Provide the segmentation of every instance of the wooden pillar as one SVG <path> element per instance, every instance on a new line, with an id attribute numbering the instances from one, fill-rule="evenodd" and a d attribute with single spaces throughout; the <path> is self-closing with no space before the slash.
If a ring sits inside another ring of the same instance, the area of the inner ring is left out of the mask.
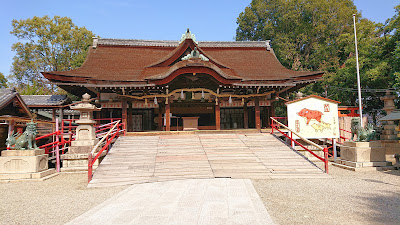
<path id="1" fill-rule="evenodd" d="M 261 125 L 260 112 L 259 99 L 257 96 L 255 99 L 255 115 L 256 129 L 260 131 L 261 129 Z"/>
<path id="2" fill-rule="evenodd" d="M 52 122 L 55 122 L 56 120 L 56 110 L 54 107 L 52 110 Z"/>
<path id="3" fill-rule="evenodd" d="M 247 102 L 244 102 L 243 108 L 244 110 L 244 119 L 243 117 L 244 121 L 244 128 L 247 129 L 249 128 L 248 123 L 248 111 Z"/>
<path id="4" fill-rule="evenodd" d="M 162 117 L 163 113 L 163 109 L 162 104 L 158 104 L 159 106 L 158 121 L 158 130 L 162 131 L 163 129 L 163 119 Z"/>
<path id="5" fill-rule="evenodd" d="M 127 103 L 126 99 L 122 99 L 122 121 L 125 125 L 126 128 L 128 128 L 127 113 Z"/>
<path id="6" fill-rule="evenodd" d="M 220 130 L 221 128 L 220 122 L 221 124 L 220 117 L 220 107 L 218 103 L 216 106 L 215 104 L 215 116 L 216 126 L 216 130 Z"/>
<path id="7" fill-rule="evenodd" d="M 271 114 L 270 112 L 271 117 L 276 117 L 275 110 L 275 101 L 271 101 L 271 108 L 270 106 Z"/>
<path id="8" fill-rule="evenodd" d="M 127 116 L 127 121 L 128 125 L 127 127 L 128 131 L 133 131 L 133 127 L 132 114 L 133 113 L 132 110 L 132 102 L 133 101 L 129 100 L 127 102 L 128 107 Z"/>
<path id="9" fill-rule="evenodd" d="M 165 107 L 165 111 L 166 117 L 165 115 L 166 121 L 166 131 L 170 131 L 170 104 L 166 104 Z M 167 101 L 166 103 L 168 103 Z"/>

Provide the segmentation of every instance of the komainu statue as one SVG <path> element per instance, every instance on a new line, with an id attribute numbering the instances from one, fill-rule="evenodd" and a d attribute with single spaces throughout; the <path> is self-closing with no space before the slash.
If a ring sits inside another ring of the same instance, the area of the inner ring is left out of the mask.
<path id="1" fill-rule="evenodd" d="M 11 149 L 19 150 L 23 150 L 27 149 L 29 150 L 38 148 L 35 140 L 37 133 L 36 123 L 32 121 L 28 123 L 27 124 L 25 132 L 20 135 L 12 133 L 12 135 L 6 139 L 6 144 L 10 146 Z"/>
<path id="2" fill-rule="evenodd" d="M 358 142 L 368 142 L 372 140 L 376 140 L 376 131 L 373 125 L 372 124 L 368 124 L 364 129 L 360 124 L 360 118 L 354 117 L 356 118 L 352 118 L 351 123 L 351 131 L 352 137 L 351 135 L 351 140 L 355 140 L 354 139 L 355 134 L 357 137 L 355 141 Z"/>

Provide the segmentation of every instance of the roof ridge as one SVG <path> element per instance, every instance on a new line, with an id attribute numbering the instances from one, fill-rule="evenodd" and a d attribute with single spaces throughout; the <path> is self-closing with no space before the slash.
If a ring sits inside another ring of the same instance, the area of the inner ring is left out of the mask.
<path id="1" fill-rule="evenodd" d="M 107 38 L 98 38 L 98 45 L 124 46 L 151 46 L 172 47 L 176 47 L 180 44 L 178 40 L 155 40 L 133 39 L 129 39 Z M 270 39 L 265 41 L 198 41 L 199 47 L 260 47 L 269 48 L 270 44 Z"/>

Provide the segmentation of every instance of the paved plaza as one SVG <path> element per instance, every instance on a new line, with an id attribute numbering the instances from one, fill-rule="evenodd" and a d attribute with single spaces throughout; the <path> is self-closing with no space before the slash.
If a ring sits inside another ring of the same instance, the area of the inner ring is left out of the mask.
<path id="1" fill-rule="evenodd" d="M 73 220 L 69 224 L 139 224 L 143 225 L 147 224 L 151 225 L 166 224 L 180 224 L 184 225 L 193 224 L 224 224 L 263 225 L 274 224 L 252 184 L 250 180 L 246 179 L 233 179 L 220 178 L 216 179 L 194 179 L 160 182 L 133 185 L 120 193 Z"/>

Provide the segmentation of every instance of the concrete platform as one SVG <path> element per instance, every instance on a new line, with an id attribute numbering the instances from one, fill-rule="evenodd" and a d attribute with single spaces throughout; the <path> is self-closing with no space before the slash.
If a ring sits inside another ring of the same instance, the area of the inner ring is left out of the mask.
<path id="1" fill-rule="evenodd" d="M 274 224 L 271 218 L 249 179 L 192 179 L 190 180 L 182 180 L 141 184 L 132 185 L 120 193 L 66 224 L 83 224 L 87 225 L 92 224 L 150 224 L 148 225 L 171 224 L 193 225 L 202 224 L 207 225 L 222 224 L 265 225 Z"/>

